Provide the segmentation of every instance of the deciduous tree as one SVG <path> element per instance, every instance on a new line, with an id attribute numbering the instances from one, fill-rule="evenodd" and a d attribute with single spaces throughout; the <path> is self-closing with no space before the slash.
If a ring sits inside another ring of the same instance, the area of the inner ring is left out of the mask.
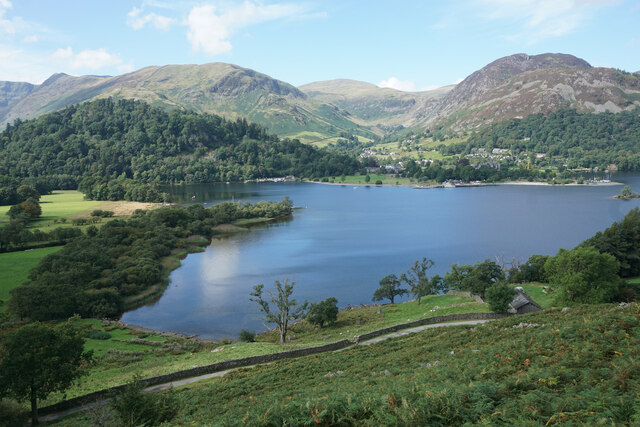
<path id="1" fill-rule="evenodd" d="M 441 276 L 434 276 L 431 280 L 426 274 L 427 270 L 431 268 L 434 264 L 433 260 L 425 258 L 421 260 L 416 260 L 407 272 L 401 275 L 400 280 L 409 286 L 411 294 L 416 297 L 417 304 L 420 304 L 421 297 L 428 295 L 437 294 L 444 289 L 444 283 L 440 277 Z"/>
<path id="2" fill-rule="evenodd" d="M 92 358 L 91 352 L 84 352 L 84 341 L 79 332 L 69 321 L 52 328 L 39 323 L 28 324 L 8 336 L 3 344 L 3 350 L 0 356 L 0 393 L 12 396 L 18 400 L 27 400 L 31 403 L 32 423 L 38 424 L 37 402 L 47 397 L 50 393 L 67 389 L 75 379 L 84 374 L 83 365 Z"/>
<path id="3" fill-rule="evenodd" d="M 254 290 L 250 295 L 254 298 L 250 298 L 251 301 L 255 302 L 260 306 L 260 310 L 265 313 L 267 323 L 275 323 L 280 335 L 280 343 L 284 345 L 289 324 L 293 320 L 299 319 L 303 317 L 307 307 L 307 302 L 299 306 L 296 300 L 292 298 L 295 282 L 289 282 L 289 279 L 285 279 L 282 283 L 275 279 L 276 293 L 271 292 L 267 301 L 263 297 L 263 292 L 264 284 L 259 284 L 254 286 Z M 270 304 L 273 304 L 273 309 Z"/>
<path id="4" fill-rule="evenodd" d="M 601 253 L 593 247 L 579 247 L 572 250 L 560 249 L 555 257 L 550 258 L 545 265 L 550 282 L 559 287 L 559 302 L 566 304 L 579 303 L 594 304 L 610 302 L 618 295 L 620 280 L 618 273 L 620 265 L 612 255 L 605 253 Z"/>
<path id="5" fill-rule="evenodd" d="M 310 324 L 318 325 L 321 329 L 325 323 L 330 326 L 336 322 L 339 310 L 337 306 L 338 300 L 334 297 L 330 297 L 325 300 L 317 303 L 310 303 L 309 310 L 305 318 Z"/>
<path id="6" fill-rule="evenodd" d="M 401 280 L 394 274 L 385 276 L 379 283 L 379 288 L 375 290 L 373 297 L 373 301 L 380 301 L 384 299 L 389 299 L 393 305 L 395 297 L 405 294 L 408 292 L 406 289 L 401 288 Z"/>

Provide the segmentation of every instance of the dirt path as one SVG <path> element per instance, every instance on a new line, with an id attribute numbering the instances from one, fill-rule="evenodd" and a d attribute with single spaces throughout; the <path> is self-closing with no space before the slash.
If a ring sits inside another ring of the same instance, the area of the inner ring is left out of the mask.
<path id="1" fill-rule="evenodd" d="M 399 331 L 362 341 L 354 345 L 371 345 L 389 339 L 419 332 L 428 329 L 453 326 L 482 324 L 494 320 L 492 319 L 485 319 L 483 320 L 472 320 L 442 323 L 424 325 Z M 153 392 L 165 390 L 173 387 L 177 387 L 216 377 L 222 377 L 228 373 L 243 368 L 252 368 L 259 365 L 250 365 L 198 376 L 177 380 L 170 382 L 156 385 L 145 388 L 142 392 Z M 87 404 L 74 408 L 46 415 L 39 418 L 41 422 L 49 422 L 54 421 L 75 413 L 82 411 L 107 403 L 110 399 L 104 399 Z M 336 351 L 343 351 L 354 346 L 350 346 Z"/>
<path id="2" fill-rule="evenodd" d="M 470 320 L 464 321 L 452 322 L 433 324 L 424 325 L 412 328 L 405 329 L 400 331 L 385 335 L 369 339 L 369 340 L 358 343 L 358 345 L 369 345 L 377 343 L 388 339 L 402 336 L 422 331 L 428 329 L 452 326 L 467 325 L 473 325 L 485 323 L 494 320 L 492 319 L 486 319 L 482 320 Z"/>

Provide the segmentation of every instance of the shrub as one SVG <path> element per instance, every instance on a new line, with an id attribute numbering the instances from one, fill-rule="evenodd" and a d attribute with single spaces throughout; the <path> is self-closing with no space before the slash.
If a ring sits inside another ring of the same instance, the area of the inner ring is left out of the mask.
<path id="1" fill-rule="evenodd" d="M 505 282 L 498 282 L 489 287 L 486 292 L 486 301 L 493 312 L 500 313 L 506 313 L 509 308 L 509 305 L 513 298 L 515 290 Z"/>
<path id="2" fill-rule="evenodd" d="M 123 425 L 130 426 L 146 425 L 151 426 L 157 425 L 170 420 L 175 416 L 177 409 L 174 395 L 171 391 L 159 393 L 149 393 L 143 394 L 144 385 L 141 383 L 140 378 L 136 376 L 131 383 L 128 384 L 123 392 L 119 394 L 117 399 L 113 399 L 111 405 L 118 415 Z"/>
<path id="3" fill-rule="evenodd" d="M 239 334 L 239 337 L 240 341 L 245 342 L 255 342 L 255 336 L 256 336 L 255 332 L 246 330 L 247 329 L 242 329 Z"/>
<path id="4" fill-rule="evenodd" d="M 111 338 L 111 336 L 109 332 L 98 330 L 90 330 L 85 336 L 85 338 L 99 340 L 106 340 Z"/>
<path id="5" fill-rule="evenodd" d="M 5 427 L 13 426 L 24 425 L 28 419 L 28 413 L 23 406 L 13 402 L 5 401 L 0 401 L 0 427 Z"/>
<path id="6" fill-rule="evenodd" d="M 337 304 L 338 300 L 334 297 L 330 297 L 325 300 L 318 303 L 312 303 L 306 316 L 306 320 L 310 323 L 318 326 L 322 328 L 325 323 L 330 326 L 337 321 L 338 309 Z"/>
<path id="7" fill-rule="evenodd" d="M 376 180 L 375 185 L 381 185 L 383 184 L 381 180 Z"/>

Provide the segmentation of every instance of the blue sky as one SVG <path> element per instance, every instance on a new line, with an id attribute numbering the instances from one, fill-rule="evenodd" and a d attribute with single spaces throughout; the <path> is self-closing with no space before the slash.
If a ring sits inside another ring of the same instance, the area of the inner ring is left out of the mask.
<path id="1" fill-rule="evenodd" d="M 63 0 L 0 0 L 0 80 L 41 82 L 53 73 L 115 75 L 152 65 L 228 62 L 251 68 L 295 85 L 337 78 L 349 78 L 405 90 L 423 90 L 456 82 L 495 59 L 515 53 L 561 52 L 576 55 L 596 66 L 609 66 L 631 71 L 640 71 L 640 0 L 512 0 L 384 1 L 361 0 L 275 1 L 192 1 L 150 0 L 133 1 Z"/>

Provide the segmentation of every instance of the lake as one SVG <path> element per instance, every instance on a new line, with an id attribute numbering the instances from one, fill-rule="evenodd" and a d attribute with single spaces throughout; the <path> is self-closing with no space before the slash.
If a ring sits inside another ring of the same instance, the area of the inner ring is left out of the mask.
<path id="1" fill-rule="evenodd" d="M 248 299 L 254 285 L 263 283 L 268 291 L 276 279 L 292 278 L 296 283 L 294 295 L 299 300 L 319 301 L 333 295 L 341 306 L 369 303 L 381 277 L 392 273 L 399 274 L 407 270 L 415 260 L 426 256 L 436 262 L 430 273 L 445 275 L 452 263 L 471 264 L 499 256 L 509 261 L 515 258 L 523 262 L 532 254 L 555 254 L 559 248 L 570 248 L 620 219 L 632 208 L 640 205 L 640 200 L 622 201 L 611 198 L 620 191 L 621 186 L 536 186 L 512 185 L 443 189 L 414 189 L 410 187 L 341 186 L 306 183 L 250 183 L 246 184 L 215 184 L 172 187 L 171 192 L 178 200 L 187 201 L 195 194 L 195 201 L 207 206 L 225 200 L 246 201 L 279 200 L 288 195 L 299 208 L 290 219 L 267 225 L 254 227 L 248 232 L 215 238 L 205 252 L 189 255 L 171 275 L 168 288 L 158 302 L 124 313 L 122 321 L 152 329 L 198 335 L 204 338 L 235 338 L 242 328 L 260 332 L 266 329 L 257 305 Z M 630 175 L 616 178 L 631 185 L 634 191 L 640 191 L 640 176 Z"/>

